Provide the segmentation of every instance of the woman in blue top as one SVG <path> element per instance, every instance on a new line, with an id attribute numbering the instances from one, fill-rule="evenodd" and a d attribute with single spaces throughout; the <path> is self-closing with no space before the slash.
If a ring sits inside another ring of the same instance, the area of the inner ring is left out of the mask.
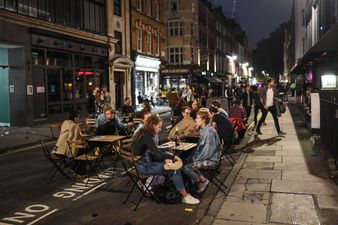
<path id="1" fill-rule="evenodd" d="M 213 167 L 218 165 L 220 159 L 221 153 L 221 145 L 219 137 L 216 130 L 210 125 L 211 117 L 210 113 L 208 109 L 200 109 L 197 114 L 196 120 L 196 124 L 201 128 L 200 133 L 200 138 L 196 149 L 192 155 L 188 158 L 184 167 L 184 171 L 194 182 L 198 183 L 198 188 L 197 193 L 203 192 L 209 183 L 209 182 L 198 169 L 199 168 Z"/>

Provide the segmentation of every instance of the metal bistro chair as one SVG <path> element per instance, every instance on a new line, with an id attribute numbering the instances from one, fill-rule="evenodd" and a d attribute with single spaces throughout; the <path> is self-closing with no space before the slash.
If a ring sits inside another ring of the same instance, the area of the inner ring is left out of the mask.
<path id="1" fill-rule="evenodd" d="M 63 176 L 69 179 L 71 178 L 67 173 L 65 169 L 68 167 L 68 164 L 65 157 L 54 155 L 56 154 L 51 153 L 51 152 L 44 141 L 45 140 L 41 140 L 41 144 L 42 150 L 45 156 L 52 165 L 48 170 L 44 178 L 48 180 L 47 183 L 49 184 L 58 172 Z"/>
<path id="2" fill-rule="evenodd" d="M 126 203 L 129 199 L 135 188 L 135 187 L 140 191 L 142 195 L 138 200 L 139 201 L 135 202 L 129 201 L 135 205 L 134 210 L 137 210 L 138 207 L 144 197 L 148 194 L 150 194 L 155 200 L 153 193 L 149 190 L 148 186 L 142 184 L 151 176 L 149 176 L 143 175 L 139 173 L 136 167 L 136 162 L 133 157 L 131 151 L 121 150 L 119 151 L 119 155 L 121 158 L 122 163 L 126 173 L 129 176 L 130 180 L 128 183 L 132 180 L 132 187 L 129 191 L 123 203 Z M 149 183 L 151 184 L 153 180 Z"/>
<path id="3" fill-rule="evenodd" d="M 84 163 L 84 167 L 85 171 L 84 171 L 87 178 L 87 185 L 89 180 L 92 175 L 96 175 L 100 180 L 100 178 L 97 172 L 97 168 L 99 165 L 99 156 L 94 155 L 90 155 L 86 153 L 76 156 L 72 153 L 84 148 L 85 153 L 87 150 L 83 141 L 68 141 L 68 145 L 70 150 L 71 159 L 73 160 L 73 164 L 74 166 L 80 162 Z M 74 180 L 75 180 L 80 176 L 76 173 L 80 171 L 74 171 Z M 89 171 L 86 169 L 89 168 Z"/>
<path id="4" fill-rule="evenodd" d="M 56 124 L 50 124 L 49 126 L 51 133 L 52 136 L 54 140 L 57 140 L 59 136 L 61 129 L 61 125 L 63 124 L 59 123 L 54 123 Z"/>

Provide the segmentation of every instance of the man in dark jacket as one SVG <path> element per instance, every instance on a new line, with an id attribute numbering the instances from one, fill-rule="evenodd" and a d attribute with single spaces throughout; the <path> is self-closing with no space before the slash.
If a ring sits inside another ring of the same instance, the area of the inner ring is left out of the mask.
<path id="1" fill-rule="evenodd" d="M 262 112 L 262 117 L 260 120 L 256 129 L 256 133 L 258 134 L 262 134 L 260 130 L 260 128 L 262 124 L 265 120 L 268 112 L 272 114 L 276 128 L 277 132 L 279 136 L 284 136 L 286 133 L 280 129 L 277 112 L 277 102 L 276 97 L 278 96 L 277 92 L 275 88 L 275 83 L 274 79 L 271 78 L 267 80 L 267 87 L 262 90 L 260 98 L 263 106 L 264 108 Z"/>
<path id="2" fill-rule="evenodd" d="M 95 87 L 93 91 L 89 91 L 88 95 L 87 104 L 87 109 L 88 113 L 92 116 L 95 114 L 96 110 L 95 106 L 95 102 L 96 96 L 95 98 L 96 93 L 100 91 L 99 88 L 100 87 Z"/>
<path id="3" fill-rule="evenodd" d="M 247 115 L 245 122 L 247 124 L 249 118 L 251 113 L 251 110 L 253 102 L 253 93 L 252 93 L 250 85 L 246 85 L 245 88 L 245 92 L 243 94 L 243 106 L 246 112 L 246 117 Z"/>

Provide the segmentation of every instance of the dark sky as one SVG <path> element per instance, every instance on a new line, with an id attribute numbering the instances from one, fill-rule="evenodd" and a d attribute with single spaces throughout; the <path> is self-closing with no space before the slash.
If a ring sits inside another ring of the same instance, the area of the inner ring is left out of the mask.
<path id="1" fill-rule="evenodd" d="M 280 24 L 289 20 L 291 14 L 292 2 L 294 0 L 237 0 L 237 4 L 236 13 L 240 23 L 247 34 L 251 43 L 252 48 L 255 48 L 255 45 L 261 40 L 269 36 L 270 32 L 274 31 Z M 226 14 L 230 18 L 233 4 L 233 0 L 214 0 L 212 1 L 218 5 L 223 5 L 223 10 Z"/>

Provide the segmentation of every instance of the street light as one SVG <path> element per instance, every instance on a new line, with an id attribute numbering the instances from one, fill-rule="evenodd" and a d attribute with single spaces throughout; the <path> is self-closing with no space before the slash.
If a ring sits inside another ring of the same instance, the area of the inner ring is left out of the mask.
<path id="1" fill-rule="evenodd" d="M 232 58 L 233 60 L 237 60 L 239 58 L 235 55 L 233 55 Z"/>

